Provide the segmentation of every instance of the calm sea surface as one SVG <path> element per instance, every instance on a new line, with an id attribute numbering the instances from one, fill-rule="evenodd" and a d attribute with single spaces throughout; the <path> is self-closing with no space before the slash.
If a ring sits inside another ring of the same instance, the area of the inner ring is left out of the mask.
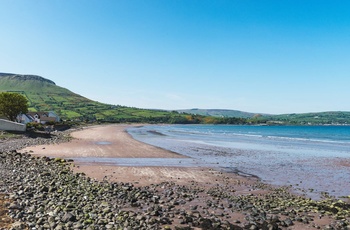
<path id="1" fill-rule="evenodd" d="M 202 165 L 216 167 L 228 171 L 257 176 L 264 182 L 277 185 L 292 185 L 301 193 L 305 193 L 314 198 L 319 198 L 322 191 L 335 196 L 345 196 L 350 195 L 350 126 L 249 126 L 215 125 L 152 125 L 141 127 L 134 127 L 127 130 L 134 138 L 143 142 L 179 153 L 193 158 L 196 163 L 192 163 L 187 166 Z M 186 160 L 181 162 L 186 168 Z"/>

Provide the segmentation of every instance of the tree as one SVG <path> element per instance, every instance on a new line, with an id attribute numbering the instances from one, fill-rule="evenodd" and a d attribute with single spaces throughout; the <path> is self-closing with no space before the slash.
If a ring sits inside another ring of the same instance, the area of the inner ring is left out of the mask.
<path id="1" fill-rule="evenodd" d="M 3 92 L 4 93 L 0 93 L 0 114 L 4 115 L 7 118 L 12 121 L 16 121 L 17 116 L 20 114 L 27 113 L 28 111 L 28 101 L 25 97 L 20 94 L 15 93 Z"/>

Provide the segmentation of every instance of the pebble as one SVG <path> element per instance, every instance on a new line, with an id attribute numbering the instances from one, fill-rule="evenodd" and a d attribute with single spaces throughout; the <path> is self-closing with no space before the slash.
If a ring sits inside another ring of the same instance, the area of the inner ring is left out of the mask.
<path id="1" fill-rule="evenodd" d="M 96 181 L 80 173 L 73 173 L 70 168 L 71 161 L 57 158 L 39 157 L 33 156 L 29 153 L 20 153 L 12 148 L 20 149 L 36 142 L 55 143 L 65 140 L 56 139 L 52 140 L 24 140 L 0 146 L 0 193 L 8 194 L 12 201 L 8 206 L 9 214 L 15 221 L 11 229 L 22 229 L 26 227 L 33 229 L 162 229 L 188 229 L 286 229 L 295 223 L 302 224 L 308 224 L 312 219 L 307 213 L 313 209 L 319 209 L 320 213 L 330 213 L 338 216 L 340 220 L 334 222 L 324 227 L 324 229 L 349 229 L 349 204 L 332 199 L 321 201 L 315 201 L 289 194 L 287 189 L 282 187 L 274 189 L 269 193 L 264 195 L 234 195 L 219 186 L 206 190 L 194 187 L 181 186 L 171 182 L 166 182 L 145 187 L 136 187 L 129 183 L 115 183 Z M 245 220 L 234 220 L 230 223 L 226 217 L 234 212 L 244 213 Z M 208 194 L 209 199 L 198 205 L 198 194 Z M 266 188 L 264 184 L 256 184 L 256 188 Z"/>

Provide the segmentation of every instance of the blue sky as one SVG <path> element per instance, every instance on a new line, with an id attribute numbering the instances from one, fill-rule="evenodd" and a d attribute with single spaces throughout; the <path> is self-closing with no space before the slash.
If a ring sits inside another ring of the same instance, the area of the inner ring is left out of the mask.
<path id="1" fill-rule="evenodd" d="M 212 0 L 51 0 L 0 0 L 0 72 L 4 72 L 39 75 L 52 80 L 57 84 L 81 95 L 100 102 L 144 108 L 173 109 L 200 108 L 232 109 L 264 113 L 296 113 L 326 111 L 350 111 L 350 1 L 295 0 L 291 1 L 271 0 Z"/>

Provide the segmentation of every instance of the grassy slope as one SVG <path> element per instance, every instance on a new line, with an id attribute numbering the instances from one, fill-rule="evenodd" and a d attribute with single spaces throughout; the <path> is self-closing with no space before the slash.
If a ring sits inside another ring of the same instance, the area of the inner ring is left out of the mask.
<path id="1" fill-rule="evenodd" d="M 264 114 L 255 118 L 256 114 L 250 113 L 234 110 L 206 109 L 192 109 L 188 110 L 178 110 L 179 112 L 183 112 L 207 116 L 222 117 L 237 117 L 251 119 L 257 123 L 264 123 L 266 122 L 271 124 L 275 123 L 276 124 L 306 125 L 331 124 L 350 124 L 350 112 L 335 111 L 331 112 L 306 113 L 298 114 L 290 114 L 272 115 Z"/>
<path id="2" fill-rule="evenodd" d="M 80 119 L 112 121 L 123 122 L 127 121 L 142 122 L 158 122 L 181 121 L 185 123 L 189 120 L 188 116 L 170 112 L 154 110 L 149 110 L 104 104 L 88 99 L 56 85 L 51 81 L 37 76 L 21 75 L 13 75 L 0 73 L 0 91 L 16 91 L 23 94 L 28 98 L 31 111 L 54 111 L 64 119 Z M 276 115 L 271 116 L 265 115 L 257 119 L 257 122 L 278 121 L 288 124 L 350 124 L 350 112 L 322 112 L 320 113 L 290 114 Z M 224 117 L 237 117 L 250 118 L 255 115 L 252 113 L 248 113 L 235 110 L 219 110 L 215 109 L 207 110 L 193 109 L 191 110 L 181 110 L 178 112 L 183 112 L 207 116 Z"/>
<path id="3" fill-rule="evenodd" d="M 280 121 L 285 123 L 296 124 L 311 124 L 315 125 L 320 124 L 350 124 L 350 112 L 334 111 L 329 112 L 308 113 L 296 114 L 286 114 L 270 116 L 265 117 L 264 119 L 276 121 Z"/>
<path id="4" fill-rule="evenodd" d="M 255 117 L 253 116 L 257 114 L 234 110 L 216 109 L 190 109 L 186 110 L 176 110 L 179 112 L 183 112 L 191 114 L 196 114 L 205 116 L 224 117 L 233 117 L 246 118 L 250 118 Z"/>
<path id="5" fill-rule="evenodd" d="M 54 111 L 61 116 L 62 119 L 74 119 L 78 118 L 83 119 L 95 119 L 111 121 L 142 121 L 143 118 L 148 117 L 146 118 L 160 119 L 164 117 L 175 116 L 175 114 L 163 111 L 148 110 L 119 106 L 110 105 L 97 102 L 86 98 L 72 92 L 64 88 L 57 86 L 52 82 L 46 79 L 36 77 L 33 79 L 27 75 L 4 76 L 0 74 L 0 91 L 15 91 L 24 95 L 29 99 L 29 109 L 32 111 Z"/>

